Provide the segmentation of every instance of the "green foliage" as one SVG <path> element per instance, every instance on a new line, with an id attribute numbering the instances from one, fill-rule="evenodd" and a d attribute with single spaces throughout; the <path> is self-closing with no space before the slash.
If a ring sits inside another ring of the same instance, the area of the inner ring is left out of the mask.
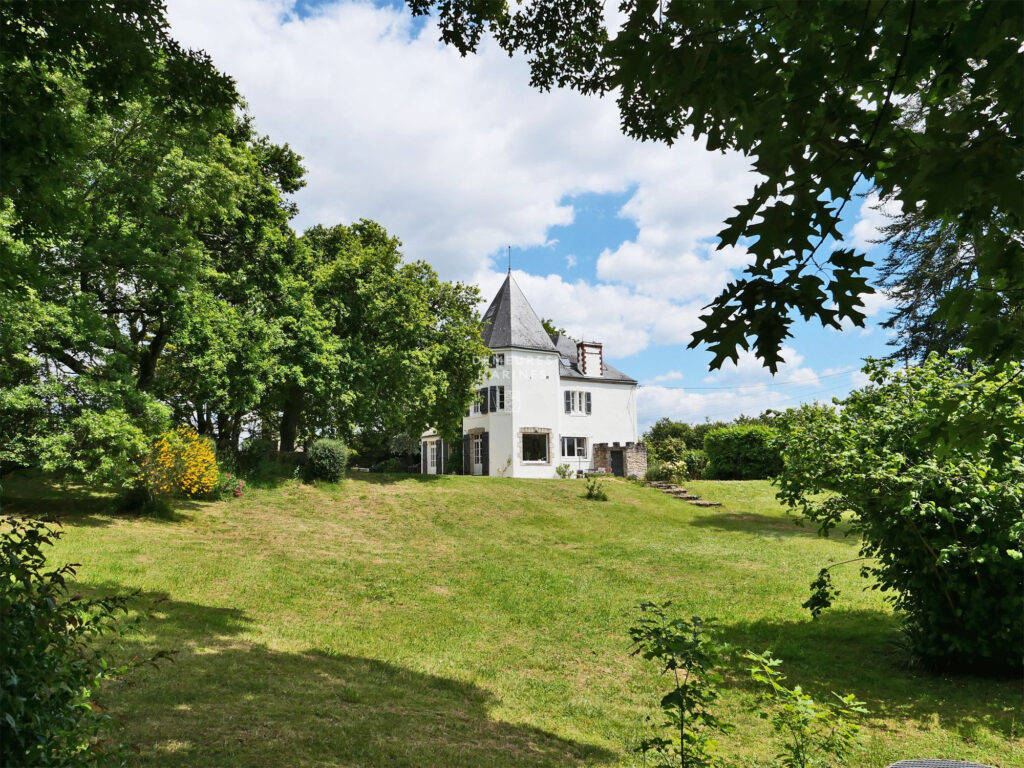
<path id="1" fill-rule="evenodd" d="M 798 685 L 790 689 L 784 685 L 785 676 L 778 670 L 782 660 L 774 659 L 769 651 L 760 654 L 748 652 L 743 657 L 753 663 L 750 672 L 753 680 L 769 689 L 762 696 L 763 709 L 758 715 L 771 721 L 776 731 L 784 736 L 783 751 L 776 756 L 777 764 L 789 768 L 840 768 L 849 764 L 848 759 L 854 748 L 859 729 L 855 722 L 858 717 L 867 714 L 864 704 L 851 693 L 843 696 L 833 693 L 834 701 L 819 704 Z"/>
<path id="2" fill-rule="evenodd" d="M 71 595 L 67 579 L 75 575 L 77 566 L 71 564 L 47 570 L 45 548 L 62 536 L 61 528 L 34 520 L 0 517 L 0 620 L 3 650 L 0 663 L 0 762 L 4 766 L 85 766 L 117 751 L 104 734 L 112 723 L 109 714 L 93 699 L 103 682 L 123 677 L 132 665 L 115 666 L 100 644 L 101 637 L 123 633 L 128 598 L 119 596 L 89 599 Z"/>
<path id="3" fill-rule="evenodd" d="M 546 318 L 542 318 L 541 321 L 542 326 L 547 334 L 551 336 L 562 335 L 566 335 L 566 330 L 556 325 L 552 319 Z"/>
<path id="4" fill-rule="evenodd" d="M 707 460 L 705 475 L 711 479 L 734 480 L 763 479 L 777 475 L 782 470 L 782 464 L 776 430 L 762 424 L 748 424 L 720 428 L 708 432 L 704 440 L 704 450 Z"/>
<path id="5" fill-rule="evenodd" d="M 574 472 L 572 468 L 569 464 L 563 464 L 558 465 L 555 469 L 556 473 L 560 478 L 564 479 L 568 479 L 574 476 Z"/>
<path id="6" fill-rule="evenodd" d="M 643 435 L 643 442 L 648 445 L 648 452 L 650 456 L 651 446 L 671 440 L 681 441 L 687 444 L 691 443 L 693 439 L 693 427 L 683 422 L 673 421 L 665 416 L 654 423 Z"/>
<path id="7" fill-rule="evenodd" d="M 712 639 L 709 629 L 712 623 L 694 615 L 690 620 L 668 617 L 669 602 L 661 604 L 646 602 L 640 605 L 641 616 L 629 631 L 634 648 L 631 653 L 656 662 L 661 668 L 662 673 L 671 675 L 673 687 L 662 699 L 660 704 L 664 718 L 662 727 L 671 734 L 669 738 L 655 737 L 643 740 L 640 746 L 645 762 L 650 754 L 658 767 L 678 765 L 684 768 L 704 768 L 717 765 L 714 754 L 715 734 L 727 734 L 733 727 L 719 719 L 712 710 L 719 699 L 717 685 L 723 681 L 717 667 L 721 664 L 726 648 Z"/>
<path id="8" fill-rule="evenodd" d="M 256 470 L 261 464 L 270 460 L 274 449 L 274 444 L 269 440 L 261 438 L 250 437 L 243 441 L 236 457 L 237 467 L 241 473 L 250 473 Z"/>
<path id="9" fill-rule="evenodd" d="M 604 482 L 595 476 L 586 477 L 585 484 L 585 491 L 584 498 L 595 501 L 607 501 L 609 497 L 605 488 Z"/>
<path id="10" fill-rule="evenodd" d="M 312 480 L 321 480 L 329 482 L 338 482 L 342 477 L 348 462 L 348 449 L 342 441 L 334 439 L 320 439 L 313 442 L 308 451 L 305 465 L 307 477 Z"/>
<path id="11" fill-rule="evenodd" d="M 628 0 L 614 17 L 619 28 L 610 34 L 602 0 L 542 0 L 514 5 L 483 0 L 406 0 L 415 14 L 435 13 L 442 39 L 465 53 L 475 49 L 488 28 L 506 51 L 527 55 L 535 87 L 569 86 L 586 93 L 616 95 L 623 131 L 634 138 L 672 143 L 684 135 L 702 140 L 709 151 L 737 150 L 749 159 L 760 181 L 718 235 L 722 247 L 743 243 L 753 261 L 712 303 L 691 343 L 710 345 L 714 368 L 751 347 L 773 372 L 781 361 L 780 352 L 797 316 L 837 328 L 843 320 L 864 324 L 863 297 L 870 292 L 864 255 L 829 243 L 842 237 L 837 227 L 846 206 L 864 180 L 928 221 L 953 223 L 956 239 L 973 238 L 977 279 L 960 287 L 933 315 L 941 321 L 967 328 L 966 342 L 980 360 L 1024 359 L 1024 312 L 1005 312 L 1006 297 L 1024 291 L 1024 214 L 1019 175 L 1024 162 L 1019 113 L 1024 84 L 1019 7 L 1014 3 L 961 0 L 903 2 L 779 3 L 772 0 L 727 3 L 716 0 Z"/>
<path id="12" fill-rule="evenodd" d="M 687 450 L 687 442 L 680 438 L 671 438 L 655 441 L 653 440 L 649 441 L 645 439 L 649 461 L 661 462 L 669 464 L 676 464 L 681 460 L 683 455 Z"/>
<path id="13" fill-rule="evenodd" d="M 679 482 L 685 480 L 701 479 L 706 475 L 708 463 L 707 454 L 702 450 L 683 450 L 675 462 L 657 462 L 649 465 L 645 476 L 647 480 L 656 481 Z"/>
<path id="14" fill-rule="evenodd" d="M 920 366 L 900 371 L 890 362 L 870 361 L 865 369 L 872 383 L 843 400 L 841 409 L 803 408 L 779 420 L 785 432 L 784 470 L 779 479 L 779 497 L 818 525 L 824 534 L 844 521 L 861 540 L 861 555 L 870 559 L 862 569 L 902 615 L 911 652 L 930 665 L 954 668 L 1020 669 L 1023 663 L 1019 639 L 1024 635 L 1024 594 L 1019 587 L 1024 540 L 1024 372 L 1020 365 L 962 367 L 963 356 L 931 356 Z M 830 599 L 819 589 L 811 607 L 820 610 Z"/>
<path id="15" fill-rule="evenodd" d="M 408 471 L 407 463 L 403 460 L 397 457 L 391 457 L 376 463 L 371 466 L 371 471 L 382 473 L 403 473 Z"/>

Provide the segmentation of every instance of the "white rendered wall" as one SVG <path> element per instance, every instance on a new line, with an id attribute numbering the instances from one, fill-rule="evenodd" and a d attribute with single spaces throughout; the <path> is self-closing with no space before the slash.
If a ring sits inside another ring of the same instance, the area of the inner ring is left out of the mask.
<path id="1" fill-rule="evenodd" d="M 477 387 L 505 386 L 505 410 L 464 417 L 463 434 L 480 427 L 489 433 L 489 475 L 495 476 L 538 478 L 555 478 L 558 464 L 569 464 L 573 470 L 593 468 L 593 443 L 600 442 L 623 444 L 637 441 L 636 387 L 632 385 L 614 384 L 591 379 L 560 379 L 558 375 L 558 358 L 557 354 L 514 349 L 497 349 L 494 354 L 504 354 L 505 365 L 487 369 Z M 546 463 L 524 462 L 521 457 L 520 432 L 524 429 L 550 429 L 549 455 Z M 590 415 L 564 413 L 564 390 L 578 390 L 591 392 L 592 411 Z M 561 436 L 587 437 L 587 458 L 583 459 L 561 456 Z"/>
<path id="2" fill-rule="evenodd" d="M 561 379 L 560 383 L 558 415 L 559 436 L 587 438 L 587 459 L 561 457 L 561 440 L 557 446 L 558 458 L 556 463 L 567 463 L 574 469 L 589 469 L 593 467 L 593 444 L 605 442 L 611 444 L 617 442 L 621 445 L 637 440 L 636 385 L 618 384 L 587 379 Z M 590 392 L 592 404 L 591 414 L 565 414 L 564 409 L 564 392 L 570 390 Z"/>

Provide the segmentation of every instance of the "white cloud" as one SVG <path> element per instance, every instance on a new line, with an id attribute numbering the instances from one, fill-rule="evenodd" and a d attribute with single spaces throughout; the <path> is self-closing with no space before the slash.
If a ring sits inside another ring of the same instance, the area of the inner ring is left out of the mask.
<path id="1" fill-rule="evenodd" d="M 881 230 L 891 217 L 898 214 L 902 209 L 902 204 L 898 201 L 889 201 L 882 203 L 875 191 L 871 191 L 865 197 L 860 209 L 860 217 L 851 229 L 850 233 L 843 244 L 865 252 L 877 246 L 876 242 L 881 236 Z"/>
<path id="2" fill-rule="evenodd" d="M 577 263 L 577 257 L 573 254 L 568 254 L 566 257 L 566 264 L 568 269 L 575 267 Z"/>
<path id="3" fill-rule="evenodd" d="M 665 382 L 680 381 L 684 379 L 684 375 L 682 372 L 675 370 L 671 370 L 666 373 L 657 375 L 645 382 L 644 381 L 645 386 L 651 386 L 659 384 L 664 384 Z"/>
<path id="4" fill-rule="evenodd" d="M 260 129 L 279 142 L 287 141 L 306 158 L 309 185 L 299 194 L 300 224 L 347 222 L 360 217 L 377 218 L 404 241 L 407 257 L 428 259 L 446 278 L 467 279 L 507 244 L 523 247 L 545 244 L 550 227 L 571 224 L 575 210 L 565 201 L 575 194 L 635 191 L 621 213 L 637 222 L 641 235 L 620 254 L 604 257 L 598 276 L 642 291 L 683 299 L 718 291 L 730 265 L 743 261 L 738 254 L 709 255 L 703 241 L 715 235 L 732 205 L 744 198 L 753 181 L 742 158 L 707 152 L 700 143 L 681 141 L 674 147 L 634 141 L 622 135 L 615 100 L 591 98 L 567 91 L 541 93 L 529 86 L 528 66 L 485 40 L 478 55 L 461 58 L 455 50 L 441 45 L 432 22 L 420 31 L 405 9 L 350 2 L 324 6 L 312 17 L 299 19 L 285 0 L 171 0 L 169 15 L 175 35 L 187 46 L 207 49 L 216 64 L 236 78 Z M 654 277 L 665 259 L 665 274 L 677 275 L 674 294 Z"/>

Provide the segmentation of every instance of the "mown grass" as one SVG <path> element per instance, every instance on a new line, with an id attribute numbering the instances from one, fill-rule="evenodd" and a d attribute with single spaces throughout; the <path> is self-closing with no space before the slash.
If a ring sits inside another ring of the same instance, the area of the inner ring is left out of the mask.
<path id="1" fill-rule="evenodd" d="M 628 482 L 609 482 L 610 502 L 585 502 L 582 482 L 366 475 L 318 488 L 289 481 L 219 503 L 182 502 L 168 519 L 113 514 L 110 499 L 51 491 L 13 477 L 4 480 L 5 511 L 27 514 L 57 512 L 68 528 L 53 560 L 81 562 L 80 587 L 88 591 L 141 590 L 139 605 L 153 611 L 127 650 L 177 649 L 175 664 L 139 673 L 133 685 L 112 687 L 104 696 L 124 725 L 123 738 L 137 746 L 139 766 L 539 766 L 640 764 L 628 751 L 644 735 L 666 683 L 648 663 L 630 657 L 627 633 L 641 599 L 673 600 L 680 613 L 717 618 L 722 638 L 739 649 L 774 650 L 791 680 L 817 695 L 853 692 L 871 709 L 862 748 L 849 765 L 876 768 L 898 759 L 923 756 L 971 759 L 1005 767 L 1022 764 L 1021 684 L 973 677 L 938 677 L 905 669 L 896 645 L 899 628 L 877 592 L 863 590 L 856 564 L 835 569 L 835 581 L 843 593 L 837 608 L 813 622 L 800 606 L 819 567 L 856 556 L 858 542 L 838 535 L 822 540 L 787 516 L 767 483 L 698 482 L 691 489 L 726 506 L 704 510 Z M 723 686 L 722 716 L 738 725 L 722 752 L 745 765 L 771 764 L 776 751 L 769 725 L 749 711 L 757 696 L 737 661 Z"/>

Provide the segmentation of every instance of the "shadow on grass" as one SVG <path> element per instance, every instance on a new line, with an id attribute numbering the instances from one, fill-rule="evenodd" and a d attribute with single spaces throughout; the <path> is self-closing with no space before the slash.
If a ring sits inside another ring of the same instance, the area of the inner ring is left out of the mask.
<path id="1" fill-rule="evenodd" d="M 887 612 L 864 610 L 831 610 L 812 621 L 778 621 L 766 620 L 719 625 L 719 637 L 741 652 L 771 650 L 774 656 L 784 661 L 782 668 L 790 686 L 798 684 L 820 701 L 831 698 L 831 693 L 853 693 L 866 704 L 871 717 L 913 720 L 928 729 L 936 720 L 943 728 L 958 731 L 964 739 L 974 740 L 974 731 L 980 727 L 1000 733 L 1005 738 L 1020 737 L 1019 709 L 1021 695 L 1018 682 L 966 675 L 936 675 L 923 670 L 908 669 L 899 642 L 901 638 L 898 620 Z M 746 675 L 731 676 L 726 684 L 753 692 L 756 687 Z"/>
<path id="2" fill-rule="evenodd" d="M 92 489 L 82 486 L 63 484 L 51 478 L 34 473 L 14 473 L 3 478 L 0 493 L 0 506 L 5 514 L 58 521 L 62 524 L 89 527 L 101 527 L 110 525 L 116 518 L 153 520 L 159 522 L 178 522 L 186 518 L 180 513 L 196 510 L 201 506 L 199 502 L 186 499 L 174 499 L 171 510 L 164 512 L 136 511 L 122 509 L 119 497 L 108 491 Z"/>
<path id="3" fill-rule="evenodd" d="M 283 652 L 238 637 L 253 627 L 244 612 L 170 600 L 158 593 L 145 593 L 136 598 L 138 607 L 150 612 L 138 635 L 126 638 L 125 651 L 145 657 L 160 649 L 177 649 L 174 663 L 138 672 L 132 685 L 116 685 L 104 692 L 103 701 L 125 725 L 118 738 L 141 750 L 135 764 L 169 766 L 215 765 L 224 768 L 239 766 L 515 766 L 532 767 L 613 763 L 615 755 L 605 749 L 564 739 L 536 728 L 494 720 L 489 714 L 498 702 L 491 693 L 473 684 L 412 670 L 380 660 L 319 651 Z M 99 594 L 118 591 L 113 585 L 87 586 L 87 591 Z"/>
<path id="4" fill-rule="evenodd" d="M 388 485 L 401 482 L 412 481 L 419 483 L 433 484 L 445 482 L 445 478 L 450 475 L 433 475 L 414 473 L 385 473 L 363 472 L 351 472 L 346 475 L 347 480 L 378 485 Z"/>
<path id="5" fill-rule="evenodd" d="M 697 527 L 716 528 L 732 532 L 746 533 L 763 537 L 778 538 L 795 536 L 799 537 L 820 538 L 816 527 L 809 523 L 799 524 L 800 517 L 792 516 L 781 517 L 761 514 L 717 511 L 699 515 L 692 520 L 689 524 Z M 858 537 L 845 535 L 845 528 L 841 527 L 832 531 L 828 538 L 832 540 L 852 545 L 860 544 Z"/>

